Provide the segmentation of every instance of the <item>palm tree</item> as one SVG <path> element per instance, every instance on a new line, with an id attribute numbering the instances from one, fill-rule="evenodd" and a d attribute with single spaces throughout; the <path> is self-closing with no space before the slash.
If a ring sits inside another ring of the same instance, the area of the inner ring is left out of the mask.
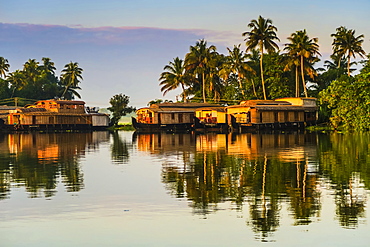
<path id="1" fill-rule="evenodd" d="M 332 45 L 333 49 L 333 54 L 337 55 L 339 59 L 346 56 L 347 62 L 347 73 L 350 77 L 350 63 L 351 65 L 350 59 L 351 57 L 356 58 L 356 54 L 363 58 L 366 54 L 362 48 L 362 44 L 364 40 L 364 35 L 362 34 L 356 37 L 355 36 L 355 30 L 349 29 L 348 31 L 346 27 L 341 26 L 336 29 L 336 33 L 330 35 L 334 38 Z M 337 64 L 340 66 L 340 63 Z"/>
<path id="2" fill-rule="evenodd" d="M 188 76 L 185 70 L 185 68 L 183 60 L 178 57 L 176 57 L 173 62 L 169 62 L 169 64 L 164 67 L 165 72 L 162 72 L 159 79 L 161 87 L 161 91 L 164 95 L 170 91 L 176 89 L 180 86 L 182 87 L 182 91 L 183 101 L 187 103 L 187 98 L 185 88 L 188 78 Z"/>
<path id="3" fill-rule="evenodd" d="M 50 58 L 43 57 L 42 59 L 43 63 L 44 64 L 40 66 L 40 68 L 43 72 L 47 74 L 49 73 L 54 75 L 55 73 L 56 68 L 53 66 L 55 65 L 54 62 L 52 62 Z"/>
<path id="4" fill-rule="evenodd" d="M 0 77 L 5 78 L 6 76 L 6 72 L 10 71 L 9 70 L 10 64 L 9 66 L 8 60 L 2 57 L 0 57 Z"/>
<path id="5" fill-rule="evenodd" d="M 288 56 L 293 57 L 298 57 L 299 59 L 300 69 L 303 87 L 304 89 L 305 97 L 308 97 L 306 85 L 304 77 L 306 71 L 312 78 L 315 74 L 315 71 L 312 66 L 312 64 L 318 61 L 317 55 L 321 55 L 319 52 L 318 38 L 314 38 L 310 39 L 307 34 L 305 30 L 301 30 L 291 34 L 291 36 L 287 39 L 292 43 L 285 44 L 285 48 L 283 49 L 287 51 Z"/>
<path id="6" fill-rule="evenodd" d="M 75 95 L 80 98 L 79 94 L 74 90 L 76 89 L 80 89 L 79 84 L 83 79 L 82 75 L 83 69 L 79 67 L 77 62 L 73 63 L 74 62 L 70 62 L 70 63 L 65 65 L 61 75 L 61 83 L 64 87 L 64 90 L 61 96 L 61 98 L 65 98 L 65 94 L 66 94 L 68 90 L 73 95 Z"/>
<path id="7" fill-rule="evenodd" d="M 222 54 L 215 52 L 210 58 L 210 59 L 207 65 L 208 65 L 206 69 L 207 77 L 207 81 L 209 85 L 208 90 L 209 88 L 209 95 L 214 97 L 213 98 L 214 102 L 218 102 L 221 98 L 224 92 L 225 87 L 224 80 L 223 81 L 221 77 L 222 75 L 222 69 L 225 63 L 225 61 L 226 57 Z"/>
<path id="8" fill-rule="evenodd" d="M 250 52 L 246 54 L 247 64 L 251 67 L 253 71 L 258 72 L 260 68 L 259 64 L 260 60 L 260 56 L 261 57 L 258 50 L 254 49 L 253 48 Z M 258 97 L 256 87 L 254 79 L 254 75 L 251 79 L 253 90 L 254 95 L 257 100 Z"/>
<path id="9" fill-rule="evenodd" d="M 290 55 L 286 56 L 286 63 L 284 69 L 284 71 L 291 71 L 294 67 L 295 73 L 295 86 L 296 88 L 295 93 L 295 97 L 299 97 L 299 68 L 300 60 L 298 56 L 294 55 L 288 56 Z"/>
<path id="10" fill-rule="evenodd" d="M 268 52 L 274 51 L 278 49 L 278 45 L 273 41 L 275 40 L 280 41 L 276 34 L 277 28 L 272 24 L 272 20 L 263 18 L 262 16 L 259 16 L 258 20 L 253 19 L 248 25 L 249 28 L 251 28 L 251 31 L 242 33 L 242 36 L 247 36 L 246 40 L 247 51 L 257 48 L 260 53 L 260 68 L 262 84 L 264 99 L 266 100 L 265 82 L 263 72 L 263 58 L 264 48 Z"/>
<path id="11" fill-rule="evenodd" d="M 348 62 L 346 58 L 342 56 L 343 57 L 338 57 L 338 55 L 336 54 L 332 54 L 330 57 L 331 60 L 325 60 L 324 62 L 324 66 L 327 70 L 328 71 L 335 71 L 337 75 L 336 78 L 338 78 L 342 75 L 346 74 L 347 70 L 347 64 Z M 358 64 L 355 62 L 350 62 L 350 67 L 353 65 Z M 356 69 L 350 69 L 350 72 L 354 71 Z"/>
<path id="12" fill-rule="evenodd" d="M 25 76 L 31 81 L 29 82 L 35 83 L 37 79 L 37 78 L 40 74 L 39 62 L 38 62 L 34 59 L 29 59 L 23 66 L 23 70 L 25 74 Z"/>
<path id="13" fill-rule="evenodd" d="M 247 78 L 249 73 L 253 74 L 256 72 L 247 64 L 246 59 L 247 55 L 243 53 L 244 52 L 240 50 L 240 44 L 237 46 L 233 46 L 235 47 L 231 50 L 230 48 L 227 48 L 229 54 L 226 58 L 226 61 L 221 72 L 221 74 L 225 80 L 231 74 L 235 74 L 240 89 L 243 96 L 244 98 L 245 94 L 242 84 L 242 80 L 248 79 Z"/>
<path id="14" fill-rule="evenodd" d="M 11 99 L 14 95 L 15 90 L 19 90 L 23 88 L 26 84 L 26 76 L 25 76 L 23 71 L 19 70 L 14 71 L 16 72 L 9 73 L 9 75 L 7 79 L 7 81 L 10 85 L 12 89 Z"/>
<path id="15" fill-rule="evenodd" d="M 186 54 L 185 59 L 185 66 L 186 70 L 198 77 L 198 82 L 202 82 L 202 88 L 203 102 L 206 102 L 205 86 L 206 80 L 206 73 L 208 64 L 212 57 L 217 54 L 216 49 L 214 45 L 207 47 L 207 42 L 202 39 L 197 42 L 195 46 L 190 46 L 190 52 Z"/>

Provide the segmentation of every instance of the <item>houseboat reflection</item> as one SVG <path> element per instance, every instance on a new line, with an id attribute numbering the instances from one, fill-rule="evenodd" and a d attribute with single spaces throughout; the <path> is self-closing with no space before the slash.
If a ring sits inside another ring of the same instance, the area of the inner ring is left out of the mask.
<path id="1" fill-rule="evenodd" d="M 137 144 L 138 150 L 151 153 L 167 153 L 174 152 L 176 153 L 184 151 L 190 151 L 195 152 L 196 148 L 195 149 L 196 143 L 196 137 L 194 134 L 186 133 L 171 134 L 158 132 L 160 133 L 134 133 L 134 139 Z"/>
<path id="2" fill-rule="evenodd" d="M 301 133 L 287 134 L 276 133 L 268 134 L 245 133 L 239 134 L 233 133 L 223 134 L 213 133 L 202 134 L 198 135 L 192 134 L 146 133 L 134 133 L 139 150 L 152 153 L 162 153 L 172 151 L 181 152 L 181 151 L 206 152 L 217 152 L 223 150 L 226 154 L 242 156 L 249 159 L 254 159 L 262 155 L 266 155 L 269 157 L 276 157 L 283 161 L 303 161 L 305 157 L 314 155 L 316 151 L 316 136 Z"/>
<path id="3" fill-rule="evenodd" d="M 32 132 L 28 133 L 20 132 L 1 135 L 0 144 L 0 182 L 0 199 L 7 198 L 10 194 L 10 188 L 14 183 L 18 186 L 24 186 L 31 197 L 41 197 L 43 193 L 45 197 L 51 197 L 56 193 L 59 182 L 63 182 L 68 192 L 80 191 L 84 187 L 83 178 L 83 173 L 80 168 L 80 158 L 90 149 L 96 149 L 100 142 L 109 141 L 109 133 L 103 131 L 99 132 L 77 133 L 48 133 Z"/>
<path id="4" fill-rule="evenodd" d="M 279 213 L 282 203 L 289 202 L 291 211 L 297 224 L 309 224 L 319 212 L 320 206 L 319 194 L 317 190 L 318 174 L 316 163 L 310 160 L 315 160 L 317 145 L 316 135 L 295 133 L 291 134 L 272 133 L 260 134 L 251 133 L 237 134 L 225 134 L 210 133 L 199 135 L 189 135 L 164 134 L 137 134 L 138 148 L 143 151 L 152 153 L 156 156 L 163 153 L 163 161 L 162 180 L 166 187 L 173 196 L 180 198 L 186 197 L 195 214 L 199 214 L 205 217 L 210 213 L 219 210 L 225 202 L 229 201 L 236 210 L 240 210 L 244 207 L 250 207 L 250 217 L 247 222 L 260 238 L 265 239 L 279 227 Z M 168 152 L 176 149 L 176 152 Z M 180 139 L 185 141 L 179 143 Z"/>

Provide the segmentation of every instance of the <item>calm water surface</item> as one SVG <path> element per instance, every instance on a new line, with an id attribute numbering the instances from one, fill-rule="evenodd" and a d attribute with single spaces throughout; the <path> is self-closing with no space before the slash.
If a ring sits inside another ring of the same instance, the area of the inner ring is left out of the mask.
<path id="1" fill-rule="evenodd" d="M 263 245 L 284 246 L 370 246 L 369 210 L 368 206 L 370 182 L 370 134 L 304 134 L 298 133 L 282 134 L 207 134 L 203 135 L 185 134 L 136 134 L 132 132 L 94 132 L 90 133 L 21 133 L 0 135 L 0 246 L 259 246 Z"/>

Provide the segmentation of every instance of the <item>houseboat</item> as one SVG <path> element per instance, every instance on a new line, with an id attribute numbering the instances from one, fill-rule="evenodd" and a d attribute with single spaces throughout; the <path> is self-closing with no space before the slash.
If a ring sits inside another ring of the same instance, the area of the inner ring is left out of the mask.
<path id="1" fill-rule="evenodd" d="M 315 124 L 317 119 L 317 113 L 316 98 L 280 98 L 282 99 L 270 100 L 249 100 L 241 102 L 239 105 L 229 106 L 226 108 L 227 120 L 230 128 L 231 128 L 235 131 L 241 132 L 250 130 L 271 129 L 296 129 Z"/>
<path id="2" fill-rule="evenodd" d="M 315 124 L 317 119 L 317 107 L 315 98 L 282 98 L 274 100 L 250 100 L 244 101 L 237 105 L 229 106 L 225 107 L 220 105 L 203 103 L 170 103 L 154 104 L 149 107 L 141 108 L 136 111 L 137 117 L 132 119 L 133 125 L 137 131 L 143 131 L 147 132 L 156 131 L 168 131 L 172 132 L 185 131 L 208 131 L 221 132 L 234 131 L 238 132 L 260 130 L 265 129 L 269 130 L 288 129 L 298 129 L 306 126 Z"/>
<path id="3" fill-rule="evenodd" d="M 134 127 L 137 131 L 144 132 L 160 131 L 177 132 L 190 131 L 194 130 L 195 124 L 195 113 L 197 109 L 205 107 L 213 107 L 219 105 L 204 103 L 163 103 L 159 104 L 153 104 L 149 107 L 140 108 L 136 112 L 137 117 L 132 119 L 132 123 Z"/>
<path id="4" fill-rule="evenodd" d="M 204 107 L 196 109 L 195 116 L 196 116 L 195 121 L 195 129 L 196 131 L 207 132 L 207 131 L 218 132 L 223 133 L 228 131 L 228 126 L 226 114 L 226 108 L 223 106 L 213 106 L 211 107 Z"/>
<path id="5" fill-rule="evenodd" d="M 31 105 L 10 110 L 8 115 L 4 122 L 5 127 L 12 130 L 27 130 L 55 129 L 64 130 L 81 129 L 79 130 L 105 128 L 109 126 L 109 118 L 108 114 L 98 113 L 96 109 L 89 108 L 86 112 L 84 101 L 65 100 L 40 100 Z"/>

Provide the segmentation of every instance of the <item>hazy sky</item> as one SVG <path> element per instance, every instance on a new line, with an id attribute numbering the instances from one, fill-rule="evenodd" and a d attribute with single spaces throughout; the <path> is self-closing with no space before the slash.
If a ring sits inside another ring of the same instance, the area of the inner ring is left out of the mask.
<path id="1" fill-rule="evenodd" d="M 247 24 L 260 15 L 271 19 L 277 28 L 282 45 L 287 42 L 286 37 L 298 30 L 306 29 L 309 37 L 318 37 L 322 59 L 327 59 L 331 51 L 332 34 L 339 25 L 356 30 L 356 35 L 365 34 L 365 41 L 363 47 L 368 54 L 370 50 L 370 29 L 369 0 L 355 0 L 350 2 L 342 0 L 331 1 L 267 0 L 254 1 L 246 0 L 181 1 L 171 0 L 158 1 L 140 0 L 77 0 L 0 0 L 0 56 L 7 58 L 11 66 L 10 71 L 22 68 L 23 64 L 30 58 L 40 61 L 42 57 L 49 57 L 55 62 L 58 74 L 69 61 L 77 62 L 84 69 L 81 95 L 88 105 L 105 107 L 109 105 L 109 99 L 114 95 L 120 93 L 128 95 L 133 106 L 140 107 L 145 106 L 150 100 L 158 98 L 174 100 L 179 91 L 170 93 L 163 97 L 158 84 L 158 79 L 163 67 L 176 57 L 183 58 L 191 45 L 195 45 L 196 41 L 203 38 L 210 44 L 216 45 L 219 52 L 226 53 L 226 47 L 244 43 L 241 33 L 247 31 Z"/>

